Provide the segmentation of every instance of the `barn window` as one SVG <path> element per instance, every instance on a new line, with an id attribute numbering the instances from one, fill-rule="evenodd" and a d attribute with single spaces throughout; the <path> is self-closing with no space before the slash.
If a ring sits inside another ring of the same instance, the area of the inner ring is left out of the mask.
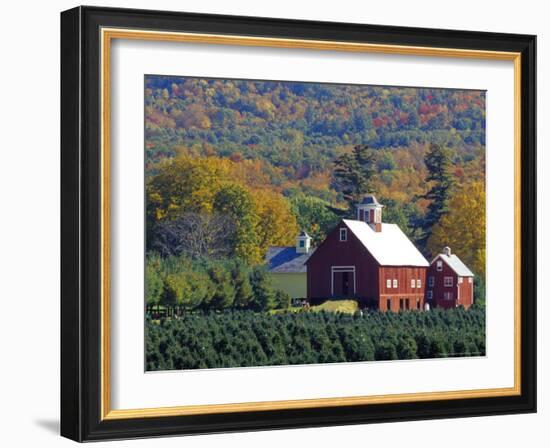
<path id="1" fill-rule="evenodd" d="M 453 277 L 449 276 L 445 276 L 444 279 L 444 286 L 447 287 L 452 287 L 453 285 Z"/>
<path id="2" fill-rule="evenodd" d="M 445 292 L 444 295 L 444 299 L 447 300 L 452 300 L 453 298 L 453 293 L 451 292 Z"/>
<path id="3" fill-rule="evenodd" d="M 302 249 L 305 245 L 305 241 L 304 240 L 300 240 L 299 245 Z"/>
<path id="4" fill-rule="evenodd" d="M 416 309 L 420 309 L 421 307 L 420 303 L 420 299 L 416 299 Z"/>
<path id="5" fill-rule="evenodd" d="M 411 279 L 411 288 L 413 288 L 414 290 L 415 286 L 415 280 L 413 279 Z"/>
<path id="6" fill-rule="evenodd" d="M 421 279 L 417 279 L 416 282 L 416 286 L 417 288 L 421 288 Z"/>
<path id="7" fill-rule="evenodd" d="M 433 287 L 435 283 L 435 277 L 433 276 L 429 276 L 428 281 L 428 286 Z"/>
<path id="8" fill-rule="evenodd" d="M 405 309 L 407 309 L 407 311 L 410 307 L 410 302 L 408 298 L 406 299 L 405 300 Z"/>
<path id="9" fill-rule="evenodd" d="M 399 299 L 399 304 L 400 310 L 403 310 L 404 308 L 404 299 L 400 298 L 402 299 Z"/>
<path id="10" fill-rule="evenodd" d="M 433 291 L 427 291 L 427 299 L 431 300 L 433 297 Z"/>
<path id="11" fill-rule="evenodd" d="M 472 283 L 473 279 L 472 277 L 469 277 L 468 280 L 469 283 Z"/>
<path id="12" fill-rule="evenodd" d="M 438 260 L 436 263 L 436 270 L 438 271 L 442 271 L 443 267 L 443 265 L 442 261 Z"/>
<path id="13" fill-rule="evenodd" d="M 392 285 L 391 279 L 387 279 L 386 282 L 386 287 L 389 289 L 391 289 Z"/>
<path id="14" fill-rule="evenodd" d="M 393 281 L 393 288 L 397 288 L 398 286 L 398 281 L 399 280 L 395 279 Z"/>
<path id="15" fill-rule="evenodd" d="M 387 310 L 391 310 L 391 299 L 387 299 L 386 306 Z"/>
<path id="16" fill-rule="evenodd" d="M 462 277 L 458 277 L 458 284 L 464 283 L 463 282 L 463 278 Z"/>
<path id="17" fill-rule="evenodd" d="M 347 241 L 347 229 L 345 228 L 341 228 L 340 231 L 340 241 L 342 242 Z"/>

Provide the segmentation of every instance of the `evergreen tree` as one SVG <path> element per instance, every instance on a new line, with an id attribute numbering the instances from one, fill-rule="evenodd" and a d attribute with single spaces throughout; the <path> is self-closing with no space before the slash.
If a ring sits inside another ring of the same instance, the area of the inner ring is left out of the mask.
<path id="1" fill-rule="evenodd" d="M 291 302 L 291 298 L 289 294 L 281 290 L 276 290 L 274 299 L 275 301 L 275 307 L 279 309 L 285 309 L 290 307 Z"/>
<path id="2" fill-rule="evenodd" d="M 248 308 L 254 296 L 254 293 L 250 281 L 248 273 L 244 265 L 240 263 L 236 263 L 232 271 L 232 277 L 235 289 L 235 294 L 234 307 L 237 308 L 244 309 Z"/>
<path id="3" fill-rule="evenodd" d="M 396 348 L 392 340 L 382 340 L 378 342 L 375 351 L 375 360 L 393 360 L 398 359 Z"/>
<path id="4" fill-rule="evenodd" d="M 211 300 L 215 290 L 215 286 L 207 273 L 201 270 L 193 270 L 187 273 L 188 282 L 190 286 L 189 293 L 183 304 L 190 309 L 194 309 L 200 307 L 203 302 L 209 303 Z"/>
<path id="5" fill-rule="evenodd" d="M 162 293 L 160 299 L 160 303 L 166 308 L 167 312 L 180 303 L 184 287 L 184 280 L 180 277 L 176 275 L 170 274 L 164 280 Z"/>
<path id="6" fill-rule="evenodd" d="M 474 280 L 474 305 L 481 307 L 485 307 L 486 295 L 485 277 L 476 277 Z"/>
<path id="7" fill-rule="evenodd" d="M 415 339 L 408 335 L 404 335 L 406 336 L 401 337 L 398 342 L 396 347 L 397 353 L 399 359 L 414 359 L 418 357 L 417 352 L 418 348 Z"/>
<path id="8" fill-rule="evenodd" d="M 231 307 L 233 305 L 235 297 L 235 289 L 229 272 L 221 266 L 215 265 L 210 268 L 208 273 L 214 285 L 214 291 L 211 300 L 211 304 L 214 309 L 222 309 Z"/>
<path id="9" fill-rule="evenodd" d="M 163 282 L 159 271 L 160 265 L 160 259 L 152 254 L 147 257 L 145 272 L 145 301 L 148 308 L 150 309 L 155 305 L 159 304 L 162 296 L 163 288 Z"/>
<path id="10" fill-rule="evenodd" d="M 344 199 L 348 204 L 348 213 L 354 213 L 355 207 L 364 194 L 369 192 L 371 185 L 371 180 L 376 171 L 374 153 L 365 145 L 356 145 L 351 154 L 344 154 L 337 158 L 334 163 L 333 176 L 333 183 L 336 190 L 342 193 Z"/>
<path id="11" fill-rule="evenodd" d="M 254 295 L 252 302 L 252 308 L 256 311 L 267 311 L 275 308 L 275 294 L 269 277 L 264 268 L 258 267 L 253 270 L 251 274 L 251 282 Z"/>
<path id="12" fill-rule="evenodd" d="M 452 191 L 453 183 L 453 176 L 450 170 L 451 166 L 451 156 L 448 150 L 440 145 L 436 144 L 432 144 L 429 151 L 426 155 L 424 161 L 428 171 L 426 182 L 431 183 L 431 187 L 423 197 L 430 201 L 424 221 L 423 227 L 424 235 L 420 242 L 425 246 L 426 242 L 430 236 L 433 226 L 438 223 L 441 217 L 448 212 L 448 202 Z"/>
<path id="13" fill-rule="evenodd" d="M 188 313 L 179 319 L 166 318 L 158 320 L 146 319 L 146 370 L 214 368 L 251 366 L 365 361 L 374 360 L 427 358 L 454 356 L 483 356 L 485 352 L 485 310 L 479 308 L 459 309 L 435 310 L 429 313 L 406 311 L 400 313 L 366 312 L 361 317 L 327 312 L 277 313 L 273 314 L 247 311 L 234 311 L 222 313 L 211 311 Z"/>

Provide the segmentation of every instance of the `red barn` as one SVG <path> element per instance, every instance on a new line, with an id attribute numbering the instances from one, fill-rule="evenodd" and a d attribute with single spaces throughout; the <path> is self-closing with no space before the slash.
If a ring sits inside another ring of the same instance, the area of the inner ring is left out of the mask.
<path id="1" fill-rule="evenodd" d="M 450 247 L 445 247 L 443 253 L 437 255 L 431 263 L 428 273 L 428 285 L 426 291 L 426 300 L 434 306 L 445 308 L 452 308 L 462 306 L 469 308 L 473 303 L 474 275 L 460 259 L 457 255 L 451 253 Z"/>
<path id="2" fill-rule="evenodd" d="M 367 195 L 357 207 L 357 220 L 342 220 L 319 246 L 306 262 L 307 268 L 307 298 L 313 303 L 332 298 L 354 298 L 366 306 L 377 308 L 381 310 L 420 309 L 424 308 L 426 274 L 429 263 L 396 224 L 382 223 L 382 206 L 373 195 Z"/>

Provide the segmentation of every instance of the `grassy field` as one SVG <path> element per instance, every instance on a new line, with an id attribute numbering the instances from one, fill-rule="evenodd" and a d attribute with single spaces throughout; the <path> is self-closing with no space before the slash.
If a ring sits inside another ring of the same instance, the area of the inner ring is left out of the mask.
<path id="1" fill-rule="evenodd" d="M 319 305 L 313 306 L 310 309 L 317 312 L 319 311 L 336 312 L 352 314 L 358 311 L 359 307 L 357 301 L 353 300 L 340 300 L 338 301 L 328 300 Z"/>
<path id="2" fill-rule="evenodd" d="M 306 312 L 304 311 L 318 312 L 325 311 L 327 312 L 353 314 L 359 310 L 358 302 L 354 300 L 328 300 L 318 305 L 312 306 L 308 308 L 297 306 L 281 309 L 272 310 L 268 313 L 272 315 L 291 312 L 291 313 Z"/>

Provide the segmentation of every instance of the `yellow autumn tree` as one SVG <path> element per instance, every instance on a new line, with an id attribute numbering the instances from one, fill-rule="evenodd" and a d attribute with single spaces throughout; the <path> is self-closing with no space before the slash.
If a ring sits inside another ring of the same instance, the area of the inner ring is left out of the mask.
<path id="1" fill-rule="evenodd" d="M 214 196 L 224 182 L 232 180 L 233 164 L 230 160 L 215 157 L 197 158 L 181 155 L 173 159 L 166 161 L 159 166 L 157 174 L 148 181 L 146 188 L 148 212 L 154 220 L 171 219 L 178 216 L 183 212 L 211 212 Z"/>
<path id="2" fill-rule="evenodd" d="M 262 189 L 251 191 L 259 219 L 257 226 L 257 232 L 259 240 L 259 246 L 264 256 L 269 246 L 291 246 L 295 244 L 295 238 L 299 231 L 295 216 L 292 212 L 289 203 L 285 197 L 278 193 L 271 190 Z"/>
<path id="3" fill-rule="evenodd" d="M 449 212 L 442 217 L 438 223 L 434 225 L 431 235 L 427 243 L 427 248 L 430 253 L 435 254 L 440 253 L 445 246 L 449 246 L 470 269 L 477 275 L 483 277 L 485 276 L 486 238 L 486 196 L 483 182 L 472 182 L 457 190 L 449 200 Z"/>

